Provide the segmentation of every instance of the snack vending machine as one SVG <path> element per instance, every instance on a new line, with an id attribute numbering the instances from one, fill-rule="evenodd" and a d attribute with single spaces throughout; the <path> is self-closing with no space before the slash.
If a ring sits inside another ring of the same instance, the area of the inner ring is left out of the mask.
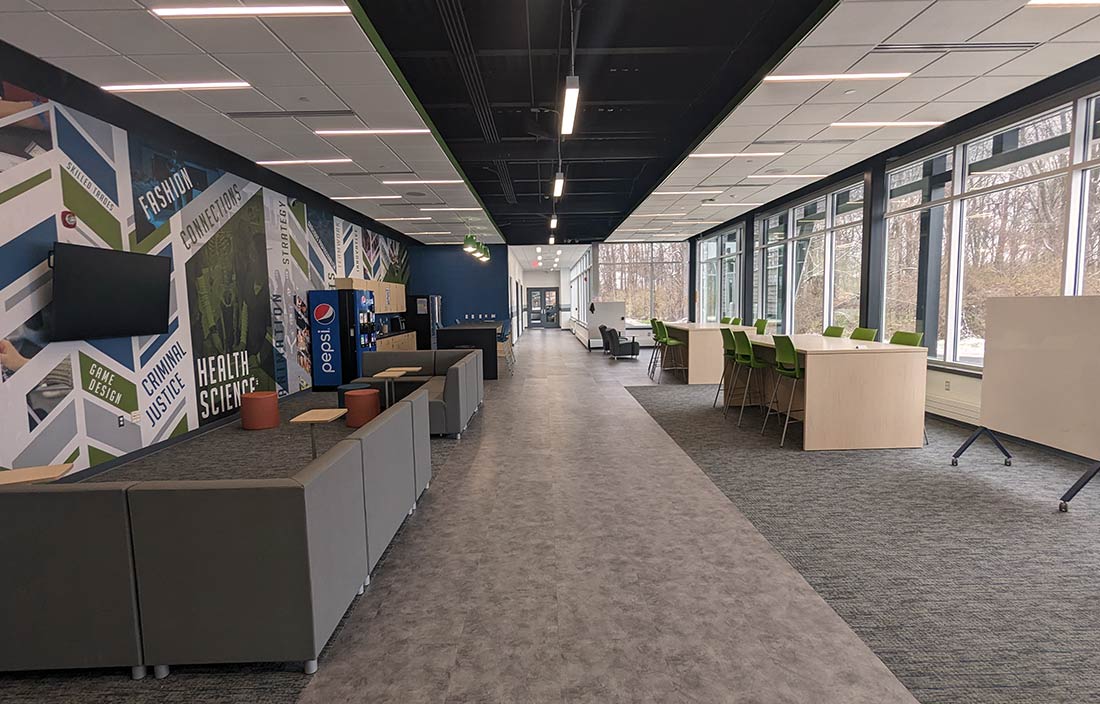
<path id="1" fill-rule="evenodd" d="M 310 316 L 311 336 L 312 381 L 314 390 L 332 390 L 361 376 L 361 352 L 375 351 L 376 337 L 374 303 L 374 293 L 366 290 L 318 290 L 308 292 L 308 305 Z"/>

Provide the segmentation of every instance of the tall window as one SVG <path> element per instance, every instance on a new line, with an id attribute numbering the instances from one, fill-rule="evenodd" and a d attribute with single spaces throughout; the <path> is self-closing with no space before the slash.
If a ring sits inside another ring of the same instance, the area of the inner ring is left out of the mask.
<path id="1" fill-rule="evenodd" d="M 1082 196 L 1082 236 L 1080 246 L 1081 279 L 1080 292 L 1084 295 L 1100 295 L 1100 163 L 1084 171 L 1081 178 Z M 1100 96 L 1087 100 L 1088 119 L 1087 142 L 1084 151 L 1087 159 L 1095 163 L 1100 159 Z"/>
<path id="2" fill-rule="evenodd" d="M 724 317 L 740 317 L 740 303 L 742 230 L 739 226 L 733 231 L 701 240 L 698 244 L 698 275 L 699 321 L 704 322 L 717 322 Z"/>
<path id="3" fill-rule="evenodd" d="M 570 269 L 570 283 L 571 306 L 573 317 L 584 323 L 587 323 L 588 310 L 591 300 L 590 278 L 592 263 L 592 251 L 590 247 Z"/>
<path id="4" fill-rule="evenodd" d="M 793 212 L 795 238 L 793 245 L 793 273 L 792 277 L 793 317 L 792 332 L 797 333 L 820 332 L 824 324 L 826 199 L 822 198 L 796 207 Z"/>
<path id="5" fill-rule="evenodd" d="M 607 243 L 598 245 L 596 260 L 599 299 L 605 301 L 625 301 L 627 324 L 631 326 L 649 326 L 650 317 L 668 321 L 683 321 L 687 319 L 688 244 L 681 242 L 669 243 Z"/>
<path id="6" fill-rule="evenodd" d="M 831 307 L 829 324 L 840 326 L 849 332 L 859 325 L 862 257 L 864 189 L 861 183 L 839 191 L 831 196 L 831 220 L 827 247 L 831 245 Z"/>

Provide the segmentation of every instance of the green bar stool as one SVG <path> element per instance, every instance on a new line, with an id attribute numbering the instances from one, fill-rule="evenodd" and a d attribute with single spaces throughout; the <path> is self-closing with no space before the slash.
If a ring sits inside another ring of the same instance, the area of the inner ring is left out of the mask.
<path id="1" fill-rule="evenodd" d="M 662 339 L 662 351 L 660 367 L 658 374 L 657 382 L 660 383 L 664 370 L 674 371 L 679 370 L 687 372 L 686 361 L 684 357 L 685 345 L 683 341 L 673 338 L 668 335 L 667 328 L 663 321 L 657 320 L 656 323 L 660 335 Z M 680 366 L 667 366 L 666 361 L 671 352 L 672 363 Z M 686 372 L 684 378 L 686 384 Z"/>
<path id="2" fill-rule="evenodd" d="M 718 397 L 724 387 L 727 387 L 727 397 L 730 389 L 726 385 L 726 381 L 729 374 L 735 365 L 735 341 L 731 331 L 727 327 L 720 330 L 722 336 L 723 348 L 723 373 L 719 384 L 716 393 L 712 408 L 716 407 Z M 726 405 L 728 408 L 728 400 Z"/>
<path id="3" fill-rule="evenodd" d="M 772 412 L 771 406 L 776 403 L 779 387 L 783 378 L 790 379 L 792 383 L 780 447 L 784 446 L 788 427 L 790 422 L 794 396 L 797 388 L 798 381 L 803 379 L 804 373 L 800 365 L 796 350 L 790 337 L 782 335 L 773 335 L 775 347 L 775 364 L 773 369 L 777 375 L 776 382 L 761 431 L 762 436 Z M 781 413 L 777 409 L 775 414 Z"/>
<path id="4" fill-rule="evenodd" d="M 874 341 L 875 337 L 877 334 L 877 329 L 857 327 L 853 331 L 850 336 L 850 339 L 862 341 Z"/>
<path id="5" fill-rule="evenodd" d="M 650 318 L 652 332 L 652 336 L 654 343 L 648 368 L 648 375 L 651 379 L 654 375 L 657 363 L 663 351 L 663 341 L 659 334 L 656 318 Z"/>
<path id="6" fill-rule="evenodd" d="M 730 324 L 730 317 L 723 317 L 719 320 L 721 324 Z"/>
<path id="7" fill-rule="evenodd" d="M 757 319 L 755 322 L 756 334 L 760 335 L 764 335 L 766 332 L 768 320 L 764 319 Z"/>
<path id="8" fill-rule="evenodd" d="M 889 340 L 890 344 L 895 344 L 909 346 L 921 346 L 923 339 L 923 332 L 896 331 Z"/>
<path id="9" fill-rule="evenodd" d="M 823 336 L 827 337 L 840 338 L 843 336 L 844 329 L 840 326 L 829 326 L 823 331 Z"/>
<path id="10" fill-rule="evenodd" d="M 734 317 L 730 319 L 730 324 L 735 325 L 741 325 L 741 320 L 743 320 L 739 317 Z"/>
<path id="11" fill-rule="evenodd" d="M 756 357 L 754 348 L 745 331 L 741 330 L 732 331 L 735 347 L 735 373 L 729 390 L 735 389 L 741 367 L 746 368 L 748 372 L 738 420 L 738 427 L 740 427 L 752 384 L 754 370 L 763 370 L 769 367 L 768 363 Z M 760 375 L 757 375 L 758 398 L 762 406 L 764 394 Z M 730 396 L 728 393 L 724 409 L 724 416 L 728 411 Z"/>

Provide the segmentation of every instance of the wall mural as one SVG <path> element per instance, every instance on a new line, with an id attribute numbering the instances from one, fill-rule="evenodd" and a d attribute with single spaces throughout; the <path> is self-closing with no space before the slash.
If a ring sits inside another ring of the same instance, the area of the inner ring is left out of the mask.
<path id="1" fill-rule="evenodd" d="M 274 389 L 284 396 L 310 387 L 310 333 L 305 301 L 307 290 L 331 286 L 337 277 L 352 276 L 406 283 L 409 257 L 402 244 L 181 153 L 0 80 L 0 469 L 72 461 L 76 472 L 167 439 L 236 412 L 243 392 Z M 156 336 L 50 343 L 52 276 L 46 259 L 56 241 L 167 256 L 173 260 L 169 331 Z M 75 224 L 65 226 L 62 211 L 74 213 Z"/>

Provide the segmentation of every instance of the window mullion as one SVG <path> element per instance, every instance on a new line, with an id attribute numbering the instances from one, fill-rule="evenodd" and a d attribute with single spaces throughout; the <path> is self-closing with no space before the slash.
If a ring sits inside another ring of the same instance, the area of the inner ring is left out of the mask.
<path id="1" fill-rule="evenodd" d="M 1073 105 L 1071 128 L 1070 155 L 1071 167 L 1067 208 L 1066 254 L 1064 258 L 1063 279 L 1063 295 L 1078 295 L 1083 291 L 1084 249 L 1083 244 L 1086 219 L 1084 215 L 1088 197 L 1086 172 L 1077 165 L 1085 161 L 1088 153 L 1088 98 L 1079 98 Z"/>
<path id="2" fill-rule="evenodd" d="M 965 146 L 961 144 L 955 147 L 953 158 L 953 193 L 958 194 L 953 202 L 950 223 L 951 230 L 948 281 L 947 310 L 945 314 L 945 327 L 944 336 L 945 342 L 944 357 L 945 361 L 956 361 L 960 316 L 961 274 L 962 240 L 964 236 L 965 201 L 961 196 L 965 193 Z"/>

